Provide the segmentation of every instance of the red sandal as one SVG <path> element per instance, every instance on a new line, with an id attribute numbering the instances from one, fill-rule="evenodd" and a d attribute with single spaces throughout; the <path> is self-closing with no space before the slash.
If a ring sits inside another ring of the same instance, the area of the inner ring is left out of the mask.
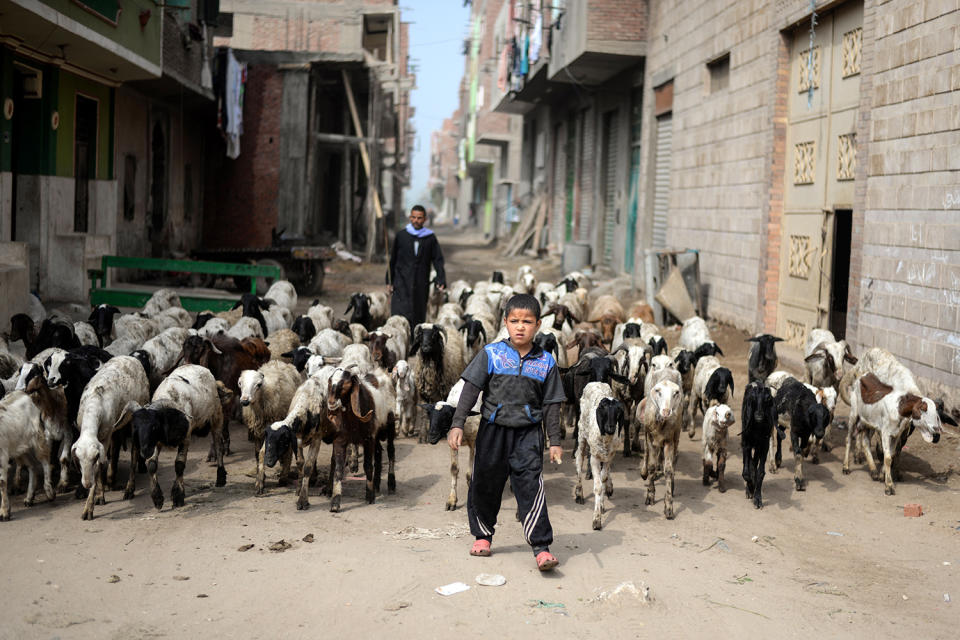
<path id="1" fill-rule="evenodd" d="M 548 551 L 541 551 L 536 557 L 537 566 L 540 571 L 547 571 L 551 570 L 559 564 L 559 561 Z"/>
<path id="2" fill-rule="evenodd" d="M 489 540 L 481 539 L 477 539 L 474 543 L 470 551 L 470 556 L 487 557 L 491 555 L 491 543 Z"/>

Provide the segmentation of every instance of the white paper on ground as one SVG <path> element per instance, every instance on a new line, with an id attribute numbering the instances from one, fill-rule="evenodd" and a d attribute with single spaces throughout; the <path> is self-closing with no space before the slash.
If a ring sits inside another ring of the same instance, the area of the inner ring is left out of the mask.
<path id="1" fill-rule="evenodd" d="M 468 590 L 470 586 L 462 582 L 456 582 L 438 587 L 434 590 L 439 594 L 444 596 L 448 596 Z"/>

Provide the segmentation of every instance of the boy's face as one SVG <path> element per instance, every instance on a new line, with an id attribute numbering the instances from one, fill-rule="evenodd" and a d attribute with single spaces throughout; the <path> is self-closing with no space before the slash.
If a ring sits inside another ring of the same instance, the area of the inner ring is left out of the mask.
<path id="1" fill-rule="evenodd" d="M 512 309 L 507 316 L 506 323 L 509 336 L 512 344 L 516 347 L 522 347 L 527 345 L 532 342 L 538 331 L 541 323 L 530 310 L 524 309 Z"/>

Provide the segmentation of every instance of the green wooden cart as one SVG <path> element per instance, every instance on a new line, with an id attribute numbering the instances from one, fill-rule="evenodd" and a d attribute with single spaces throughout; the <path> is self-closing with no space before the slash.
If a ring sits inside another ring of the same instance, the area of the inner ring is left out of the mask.
<path id="1" fill-rule="evenodd" d="M 120 307 L 142 307 L 149 299 L 155 288 L 124 284 L 107 287 L 108 268 L 134 269 L 145 271 L 203 274 L 232 277 L 236 281 L 243 277 L 250 282 L 250 292 L 256 294 L 256 278 L 280 279 L 283 275 L 280 267 L 272 265 L 256 265 L 236 263 L 132 257 L 105 255 L 102 259 L 101 268 L 87 270 L 91 281 L 90 296 L 91 305 L 110 304 Z M 207 310 L 217 312 L 231 309 L 237 301 L 237 295 L 210 289 L 178 291 L 183 308 L 192 312 Z"/>

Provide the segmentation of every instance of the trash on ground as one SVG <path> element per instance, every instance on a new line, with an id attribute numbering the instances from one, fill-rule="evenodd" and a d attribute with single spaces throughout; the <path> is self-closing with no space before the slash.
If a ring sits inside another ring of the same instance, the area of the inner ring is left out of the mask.
<path id="1" fill-rule="evenodd" d="M 173 576 L 173 580 L 180 581 L 186 581 L 190 579 L 189 576 L 178 575 L 174 575 L 176 576 Z"/>
<path id="2" fill-rule="evenodd" d="M 441 586 L 436 588 L 435 590 L 439 595 L 448 596 L 468 590 L 470 586 L 462 582 L 456 582 Z"/>
<path id="3" fill-rule="evenodd" d="M 291 548 L 292 548 L 292 544 L 282 539 L 273 543 L 269 546 L 269 550 L 275 552 L 283 552 Z"/>
<path id="4" fill-rule="evenodd" d="M 239 547 L 238 547 L 237 551 L 240 552 L 245 552 L 253 548 L 255 545 L 251 543 L 252 544 L 246 544 Z"/>
<path id="5" fill-rule="evenodd" d="M 748 576 L 748 574 L 745 574 L 741 576 L 735 576 L 734 579 L 731 583 L 735 583 L 741 585 L 749 582 L 753 582 L 753 579 Z"/>
<path id="6" fill-rule="evenodd" d="M 847 597 L 846 593 L 842 591 L 837 587 L 826 582 L 815 582 L 808 584 L 805 588 L 809 591 L 821 594 Z"/>
<path id="7" fill-rule="evenodd" d="M 601 591 L 593 601 L 599 602 L 622 601 L 626 599 L 637 600 L 646 603 L 652 602 L 652 597 L 650 594 L 650 588 L 642 582 L 638 585 L 632 581 L 624 581 L 612 589 L 605 591 Z"/>
<path id="8" fill-rule="evenodd" d="M 387 535 L 399 540 L 422 539 L 432 539 L 455 538 L 463 537 L 469 533 L 469 527 L 464 524 L 452 524 L 445 527 L 433 529 L 410 526 L 405 527 L 397 531 L 382 531 L 383 535 Z"/>
<path id="9" fill-rule="evenodd" d="M 206 598 L 210 597 L 208 595 L 204 593 L 197 594 L 196 598 Z"/>
<path id="10" fill-rule="evenodd" d="M 729 552 L 730 550 L 729 546 L 726 544 L 724 539 L 717 537 L 709 546 L 705 548 L 700 551 L 701 553 L 715 547 L 723 551 Z"/>
<path id="11" fill-rule="evenodd" d="M 478 584 L 485 586 L 501 586 L 505 584 L 506 580 L 504 576 L 499 574 L 494 574 L 482 573 L 477 575 L 475 579 Z"/>
<path id="12" fill-rule="evenodd" d="M 944 602 L 948 603 L 951 602 L 951 599 L 949 594 L 945 593 L 944 592 L 943 597 Z"/>
<path id="13" fill-rule="evenodd" d="M 303 537 L 302 541 L 306 543 L 313 543 L 315 539 L 314 534 L 310 533 L 309 533 Z"/>
<path id="14" fill-rule="evenodd" d="M 387 603 L 384 607 L 384 610 L 389 611 L 398 611 L 405 608 L 412 606 L 411 602 L 402 600 L 398 600 Z"/>
<path id="15" fill-rule="evenodd" d="M 844 535 L 843 533 L 832 531 L 827 531 L 826 534 L 829 535 L 839 537 L 843 537 Z"/>
<path id="16" fill-rule="evenodd" d="M 550 602 L 542 600 L 536 599 L 527 602 L 527 605 L 532 608 L 551 609 L 565 609 L 565 604 L 557 602 Z"/>
<path id="17" fill-rule="evenodd" d="M 752 535 L 751 541 L 755 543 L 759 541 L 759 536 L 754 535 L 753 537 Z"/>
<path id="18" fill-rule="evenodd" d="M 919 517 L 923 515 L 923 511 L 921 505 L 917 503 L 909 503 L 904 505 L 904 517 Z"/>
<path id="19" fill-rule="evenodd" d="M 120 581 L 120 577 L 116 575 L 111 575 L 107 580 L 108 583 L 116 583 Z"/>

